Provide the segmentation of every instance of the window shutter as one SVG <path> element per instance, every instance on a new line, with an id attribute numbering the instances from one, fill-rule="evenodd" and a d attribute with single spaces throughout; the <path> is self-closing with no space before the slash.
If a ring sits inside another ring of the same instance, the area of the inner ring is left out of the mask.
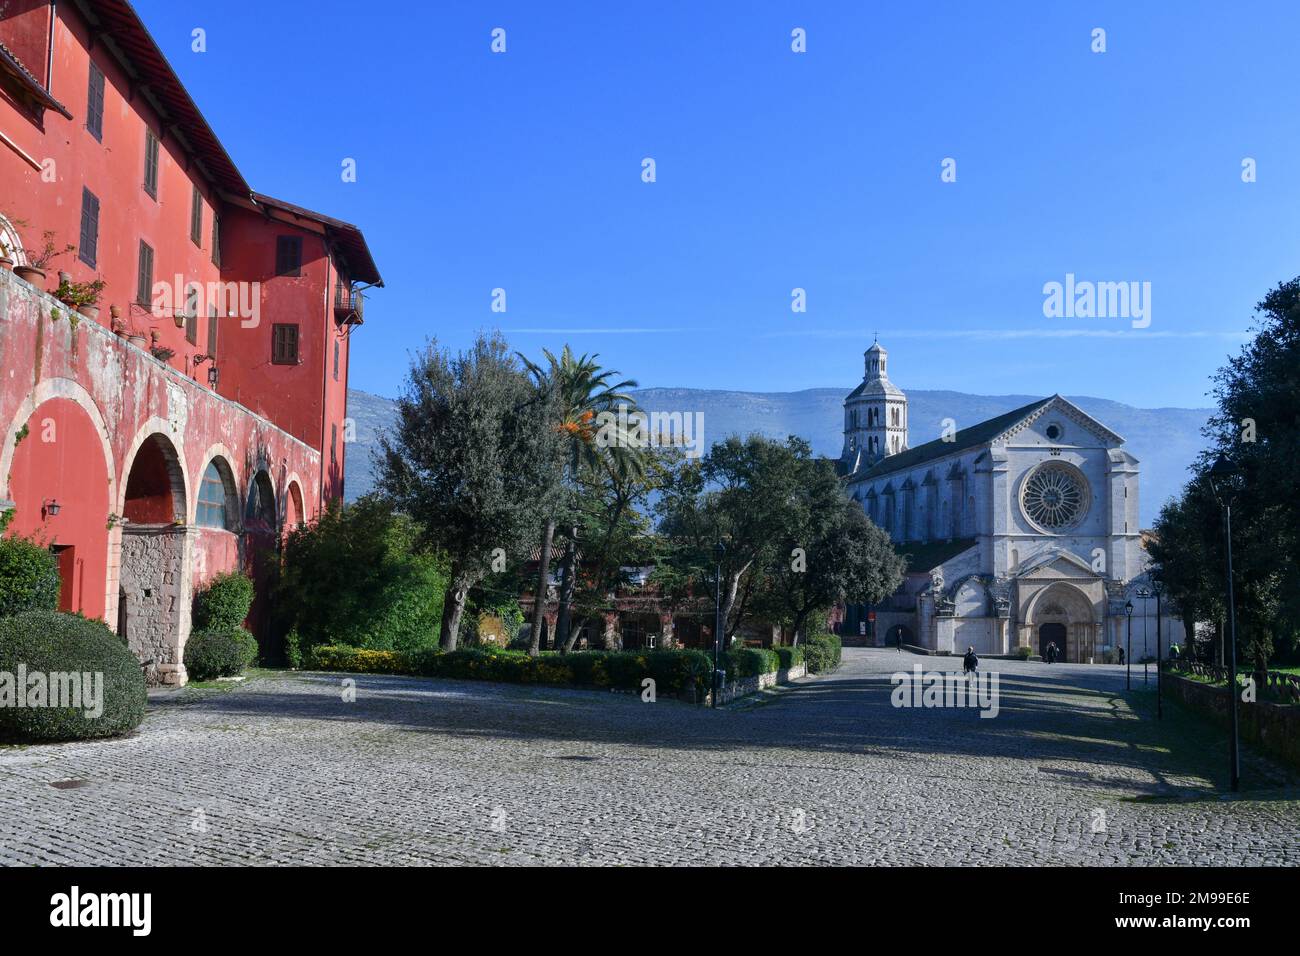
<path id="1" fill-rule="evenodd" d="M 89 67 L 86 125 L 87 130 L 98 140 L 102 141 L 102 124 L 104 100 L 104 88 L 105 84 L 104 75 L 98 66 L 92 61 Z"/>
<path id="2" fill-rule="evenodd" d="M 216 266 L 221 266 L 220 229 L 220 220 L 214 207 L 212 221 L 212 261 Z"/>
<path id="3" fill-rule="evenodd" d="M 295 324 L 274 324 L 273 329 L 273 339 L 272 360 L 273 364 L 297 365 L 299 360 L 298 349 L 299 326 Z"/>
<path id="4" fill-rule="evenodd" d="M 207 355 L 211 358 L 215 358 L 217 353 L 217 330 L 218 322 L 216 305 L 209 305 L 209 320 L 207 334 Z"/>
<path id="5" fill-rule="evenodd" d="M 159 151 L 159 141 L 151 129 L 146 127 L 145 177 L 144 186 L 145 190 L 152 197 L 157 199 Z"/>
<path id="6" fill-rule="evenodd" d="M 277 276 L 297 276 L 301 275 L 302 241 L 301 237 L 295 236 L 278 236 L 277 240 L 276 271 Z"/>
<path id="7" fill-rule="evenodd" d="M 340 343 L 336 340 L 334 344 L 333 359 L 333 377 L 336 382 L 339 376 Z"/>
<path id="8" fill-rule="evenodd" d="M 96 264 L 97 258 L 97 242 L 99 211 L 99 201 L 89 190 L 83 187 L 83 201 L 81 218 L 78 257 L 84 262 L 93 268 Z"/>
<path id="9" fill-rule="evenodd" d="M 139 249 L 138 276 L 137 303 L 149 307 L 152 302 L 153 249 L 141 239 Z"/>
<path id="10" fill-rule="evenodd" d="M 193 184 L 191 220 L 190 234 L 192 241 L 195 245 L 201 245 L 202 219 L 202 196 L 197 184 Z"/>

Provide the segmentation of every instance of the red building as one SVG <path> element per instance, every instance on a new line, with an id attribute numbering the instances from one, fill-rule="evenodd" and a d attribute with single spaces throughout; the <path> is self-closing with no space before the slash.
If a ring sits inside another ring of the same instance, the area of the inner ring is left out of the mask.
<path id="1" fill-rule="evenodd" d="M 103 618 L 119 630 L 159 682 L 181 683 L 193 594 L 212 575 L 238 566 L 264 577 L 286 528 L 312 519 L 327 501 L 343 496 L 347 373 L 351 334 L 363 322 L 361 289 L 383 283 L 358 228 L 252 191 L 126 0 L 6 0 L 0 4 L 0 240 L 15 272 L 0 268 L 0 507 L 15 509 L 10 532 L 44 539 L 60 558 L 63 609 Z M 60 272 L 73 283 L 105 282 L 97 310 L 59 301 Z M 267 652 L 276 653 L 264 594 L 249 620 Z M 47 245 L 47 232 L 58 255 L 41 274 L 29 270 Z"/>

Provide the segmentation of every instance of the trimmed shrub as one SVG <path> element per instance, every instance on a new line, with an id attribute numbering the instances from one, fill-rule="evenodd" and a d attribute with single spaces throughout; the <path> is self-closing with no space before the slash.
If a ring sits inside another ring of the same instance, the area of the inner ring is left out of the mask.
<path id="1" fill-rule="evenodd" d="M 1014 652 L 1015 656 L 1020 660 L 1027 661 L 1034 655 L 1034 651 L 1032 647 L 1028 645 L 1017 646 Z"/>
<path id="2" fill-rule="evenodd" d="M 407 656 L 397 652 L 360 649 L 347 646 L 321 646 L 310 647 L 304 655 L 304 663 L 309 669 L 381 674 L 402 674 L 411 672 L 410 663 Z"/>
<path id="3" fill-rule="evenodd" d="M 779 656 L 772 650 L 760 648 L 750 648 L 740 647 L 721 654 L 720 665 L 726 672 L 728 681 L 743 679 L 777 671 L 780 666 Z"/>
<path id="4" fill-rule="evenodd" d="M 257 655 L 257 643 L 251 634 L 241 629 L 221 631 L 201 631 L 191 634 L 185 646 L 184 663 L 191 681 L 208 681 L 220 677 L 231 677 L 239 675 L 245 668 Z"/>
<path id="5" fill-rule="evenodd" d="M 196 595 L 193 622 L 194 629 L 200 631 L 231 632 L 242 628 L 254 598 L 254 588 L 252 580 L 241 571 L 236 570 L 217 575 Z"/>
<path id="6" fill-rule="evenodd" d="M 829 633 L 823 633 L 812 636 L 808 639 L 805 649 L 805 660 L 810 671 L 814 673 L 821 673 L 831 671 L 839 665 L 842 657 L 842 646 L 840 636 Z"/>
<path id="7" fill-rule="evenodd" d="M 301 639 L 296 629 L 290 629 L 284 636 L 284 658 L 288 667 L 295 670 L 303 668 L 303 654 L 301 644 Z"/>
<path id="8" fill-rule="evenodd" d="M 49 549 L 22 537 L 0 538 L 0 618 L 32 610 L 56 611 L 60 589 L 60 579 L 57 559 Z"/>
<path id="9" fill-rule="evenodd" d="M 139 726 L 146 712 L 146 685 L 140 662 L 103 622 L 48 610 L 35 610 L 0 619 L 0 739 L 25 742 L 89 739 L 121 735 Z M 84 695 L 80 707 L 16 707 L 18 693 L 25 694 L 24 701 L 31 701 L 32 676 L 39 673 L 46 678 L 45 704 L 53 700 L 56 683 L 76 701 L 76 692 L 64 681 L 51 679 L 51 674 L 73 674 L 84 690 L 81 674 L 92 674 L 92 693 L 98 691 L 102 697 L 89 709 Z M 27 688 L 17 687 L 16 680 L 20 664 L 28 675 Z M 101 709 L 99 716 L 89 716 L 87 712 Z"/>
<path id="10" fill-rule="evenodd" d="M 792 647 L 786 646 L 776 646 L 771 649 L 778 656 L 780 669 L 787 670 L 805 662 L 804 648 L 802 645 Z"/>

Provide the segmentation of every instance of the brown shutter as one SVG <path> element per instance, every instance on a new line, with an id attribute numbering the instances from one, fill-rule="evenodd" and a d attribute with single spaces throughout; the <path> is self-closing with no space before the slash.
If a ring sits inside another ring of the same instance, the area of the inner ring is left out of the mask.
<path id="1" fill-rule="evenodd" d="M 139 246 L 138 275 L 137 302 L 147 307 L 152 305 L 153 266 L 154 252 L 148 244 L 141 240 Z"/>
<path id="2" fill-rule="evenodd" d="M 99 213 L 99 201 L 89 190 L 83 187 L 83 199 L 80 230 L 78 257 L 93 269 L 96 265 L 97 257 L 97 240 Z"/>

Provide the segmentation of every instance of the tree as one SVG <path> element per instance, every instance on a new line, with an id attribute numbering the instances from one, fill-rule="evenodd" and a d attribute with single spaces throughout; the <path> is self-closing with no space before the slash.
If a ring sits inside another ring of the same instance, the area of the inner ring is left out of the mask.
<path id="1" fill-rule="evenodd" d="M 378 484 L 397 509 L 413 518 L 422 531 L 421 544 L 446 555 L 448 582 L 439 636 L 442 649 L 455 650 L 468 592 L 496 566 L 503 567 L 509 555 L 522 555 L 539 530 L 539 517 L 551 512 L 558 486 L 554 471 L 559 435 L 553 426 L 558 417 L 554 396 L 539 392 L 509 352 L 504 340 L 496 333 L 479 337 L 470 351 L 453 357 L 430 342 L 412 363 L 403 393 L 397 400 L 397 421 L 393 434 L 381 436 L 377 458 Z"/>
<path id="2" fill-rule="evenodd" d="M 734 436 L 714 445 L 700 461 L 686 463 L 668 483 L 657 506 L 660 533 L 669 540 L 664 559 L 668 566 L 661 578 L 672 588 L 672 579 L 686 583 L 694 594 L 712 593 L 715 576 L 715 548 L 720 542 L 725 549 L 721 556 L 723 639 L 732 638 L 750 612 L 753 599 L 782 545 L 799 533 L 800 486 L 812 454 L 806 441 L 792 436 L 782 443 L 755 434 L 744 440 Z"/>
<path id="3" fill-rule="evenodd" d="M 313 524 L 290 530 L 285 543 L 276 603 L 284 631 L 297 630 L 303 648 L 326 643 L 378 650 L 411 650 L 433 645 L 442 615 L 446 576 L 435 556 L 418 551 L 419 530 L 408 517 L 395 513 L 388 502 L 369 495 L 343 508 L 337 501 L 330 503 Z"/>
<path id="4" fill-rule="evenodd" d="M 824 460 L 802 462 L 806 478 L 796 497 L 795 521 L 766 572 L 766 578 L 756 610 L 767 618 L 789 625 L 795 645 L 804 634 L 806 622 L 815 614 L 824 613 L 841 602 L 879 603 L 902 584 L 906 563 L 894 550 L 887 534 L 868 520 L 861 507 L 847 496 L 831 462 Z"/>
<path id="5" fill-rule="evenodd" d="M 570 648 L 570 611 L 578 574 L 576 565 L 578 526 L 574 496 L 583 473 L 598 468 L 603 460 L 622 457 L 633 463 L 636 459 L 620 454 L 629 450 L 626 445 L 603 447 L 597 442 L 596 418 L 603 412 L 612 412 L 622 405 L 630 414 L 636 410 L 635 400 L 623 390 L 637 386 L 633 379 L 610 384 L 618 372 L 600 368 L 597 355 L 576 356 L 566 344 L 558 358 L 548 350 L 542 350 L 547 362 L 546 369 L 519 355 L 533 379 L 539 392 L 553 403 L 557 415 L 554 427 L 566 439 L 559 478 L 568 490 L 566 547 L 563 560 L 555 642 Z M 549 566 L 557 518 L 552 510 L 544 516 L 534 612 L 530 640 L 530 655 L 539 653 L 541 625 L 549 580 Z"/>

